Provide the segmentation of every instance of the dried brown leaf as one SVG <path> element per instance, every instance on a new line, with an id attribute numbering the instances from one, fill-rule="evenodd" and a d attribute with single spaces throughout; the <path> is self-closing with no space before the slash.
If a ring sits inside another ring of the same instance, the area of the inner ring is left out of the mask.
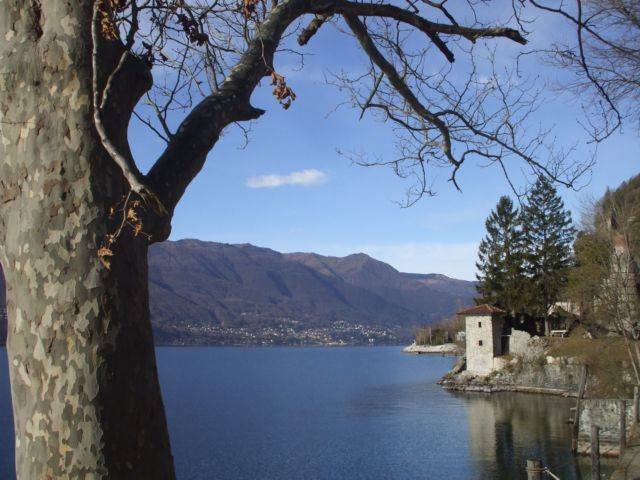
<path id="1" fill-rule="evenodd" d="M 109 261 L 108 257 L 112 257 L 114 255 L 113 251 L 108 248 L 108 247 L 103 246 L 98 249 L 97 254 L 99 259 L 106 269 L 110 269 L 111 265 L 110 261 Z"/>

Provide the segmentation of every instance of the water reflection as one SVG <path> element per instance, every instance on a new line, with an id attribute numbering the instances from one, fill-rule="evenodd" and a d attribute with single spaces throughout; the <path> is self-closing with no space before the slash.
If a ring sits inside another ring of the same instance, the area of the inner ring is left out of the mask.
<path id="1" fill-rule="evenodd" d="M 267 348 L 184 348 L 158 348 L 158 363 L 178 477 L 183 480 L 299 480 L 497 480 L 526 479 L 525 463 L 528 458 L 538 458 L 563 480 L 580 480 L 578 468 L 569 452 L 570 430 L 566 422 L 573 400 L 553 397 L 519 394 L 453 394 L 440 388 L 435 381 L 451 368 L 452 358 L 403 355 L 399 348 L 287 349 Z M 13 478 L 13 433 L 6 351 L 0 347 L 0 480 Z"/>
<path id="2" fill-rule="evenodd" d="M 479 478 L 498 479 L 526 479 L 525 465 L 527 459 L 539 459 L 555 474 L 564 480 L 580 480 L 587 477 L 588 461 L 584 458 L 577 459 L 570 454 L 570 426 L 567 422 L 574 401 L 570 399 L 528 394 L 500 393 L 491 395 L 481 394 L 454 394 L 466 407 L 468 419 L 469 450 L 480 474 Z M 613 462 L 605 462 L 604 470 L 610 472 Z"/>

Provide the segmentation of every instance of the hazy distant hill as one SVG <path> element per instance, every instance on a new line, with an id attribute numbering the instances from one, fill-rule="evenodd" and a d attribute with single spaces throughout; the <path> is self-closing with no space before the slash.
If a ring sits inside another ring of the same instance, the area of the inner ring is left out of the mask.
<path id="1" fill-rule="evenodd" d="M 153 246 L 149 255 L 151 310 L 158 341 L 175 341 L 181 327 L 186 321 L 200 329 L 204 325 L 218 325 L 228 328 L 244 327 L 254 329 L 290 322 L 298 329 L 328 326 L 337 321 L 370 326 L 384 326 L 397 330 L 403 339 L 408 337 L 415 326 L 435 321 L 454 312 L 459 306 L 471 303 L 474 292 L 474 283 L 433 274 L 427 275 L 401 273 L 388 265 L 361 253 L 341 258 L 323 256 L 311 253 L 285 254 L 247 244 L 233 245 L 191 240 L 175 241 Z"/>
<path id="2" fill-rule="evenodd" d="M 400 272 L 389 265 L 361 253 L 340 258 L 336 257 L 325 257 L 315 254 L 295 253 L 286 255 L 286 257 L 300 262 L 331 278 L 336 278 L 379 295 L 391 304 L 398 305 L 410 311 L 418 314 L 425 324 L 449 315 L 460 306 L 470 304 L 475 293 L 474 282 L 453 279 L 439 274 L 413 274 Z"/>
<path id="3" fill-rule="evenodd" d="M 157 343 L 326 343 L 330 340 L 351 343 L 360 343 L 372 337 L 385 341 L 406 340 L 415 326 L 436 321 L 471 303 L 474 292 L 473 282 L 452 279 L 438 274 L 409 274 L 399 272 L 389 265 L 360 253 L 341 258 L 305 253 L 285 254 L 247 244 L 233 245 L 193 240 L 174 241 L 153 245 L 149 255 L 150 299 L 152 320 Z"/>

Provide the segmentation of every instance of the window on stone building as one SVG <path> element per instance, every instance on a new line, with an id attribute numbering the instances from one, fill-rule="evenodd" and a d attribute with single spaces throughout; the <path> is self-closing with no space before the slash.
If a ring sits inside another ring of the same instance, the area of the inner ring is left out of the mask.
<path id="1" fill-rule="evenodd" d="M 481 340 L 479 340 L 478 343 L 479 346 L 482 346 L 483 345 L 483 341 Z"/>
<path id="2" fill-rule="evenodd" d="M 481 328 L 482 326 L 482 322 L 478 322 L 478 328 Z"/>

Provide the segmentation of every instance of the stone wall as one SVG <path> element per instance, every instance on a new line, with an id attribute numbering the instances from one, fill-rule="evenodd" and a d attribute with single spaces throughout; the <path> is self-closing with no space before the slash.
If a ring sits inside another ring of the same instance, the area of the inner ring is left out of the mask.
<path id="1" fill-rule="evenodd" d="M 545 338 L 536 336 L 532 336 L 527 332 L 515 329 L 512 329 L 509 341 L 509 353 L 514 356 L 519 356 L 525 361 L 533 361 L 542 356 L 543 355 L 547 345 Z"/>
<path id="2" fill-rule="evenodd" d="M 494 360 L 494 365 L 501 370 L 496 370 L 490 375 L 477 375 L 467 370 L 460 372 L 450 372 L 441 379 L 439 383 L 445 388 L 450 390 L 482 392 L 490 393 L 504 391 L 539 393 L 568 396 L 576 396 L 579 389 L 579 384 L 584 366 L 579 364 L 555 362 L 550 364 L 544 361 L 524 363 L 520 358 L 516 357 L 505 363 L 506 357 L 499 357 Z"/>
<path id="3" fill-rule="evenodd" d="M 583 368 L 581 364 L 573 363 L 566 359 L 552 359 L 552 363 L 548 363 L 549 359 L 543 359 L 544 363 L 540 361 L 527 362 L 517 357 L 510 365 L 494 373 L 493 378 L 499 382 L 527 387 L 531 387 L 555 389 L 560 389 L 572 392 L 578 391 Z"/>
<path id="4" fill-rule="evenodd" d="M 509 352 L 511 355 L 515 355 L 523 357 L 527 355 L 528 345 L 531 338 L 530 334 L 524 331 L 513 329 L 512 330 L 509 340 Z"/>
<path id="5" fill-rule="evenodd" d="M 584 399 L 581 403 L 580 426 L 580 437 L 589 439 L 591 426 L 592 422 L 600 427 L 600 441 L 618 443 L 620 434 L 620 412 L 619 401 L 615 399 Z M 627 400 L 626 411 L 627 439 L 629 436 L 629 427 L 632 423 L 633 415 L 632 400 Z"/>

